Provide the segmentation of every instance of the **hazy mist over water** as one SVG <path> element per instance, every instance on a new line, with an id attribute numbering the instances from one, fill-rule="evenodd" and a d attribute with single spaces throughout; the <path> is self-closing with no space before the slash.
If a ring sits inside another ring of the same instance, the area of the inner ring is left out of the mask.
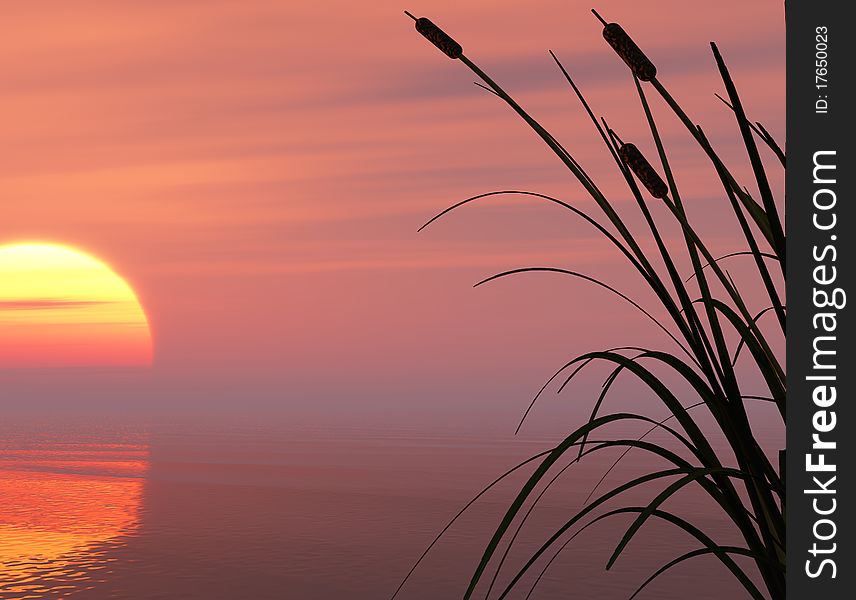
<path id="1" fill-rule="evenodd" d="M 18 420 L 3 422 L 0 458 L 0 599 L 109 598 L 216 598 L 375 599 L 388 597 L 436 533 L 483 486 L 511 466 L 549 446 L 547 438 L 414 429 L 310 428 L 234 419 L 192 427 L 180 423 L 137 426 Z M 659 523 L 648 524 L 627 555 L 608 574 L 602 569 L 625 521 L 617 520 L 591 528 L 570 544 L 543 578 L 532 598 L 581 597 L 624 598 L 659 565 L 694 546 L 685 536 Z M 492 491 L 453 527 L 402 591 L 403 599 L 460 598 L 481 551 L 522 478 L 518 477 Z M 605 455 L 571 468 L 545 497 L 509 557 L 509 564 L 518 566 L 547 534 L 569 517 L 616 455 Z M 701 558 L 675 569 L 645 593 L 651 598 L 720 598 L 740 591 L 717 561 Z M 705 500 L 690 492 L 674 505 L 724 541 L 733 538 Z M 650 458 L 629 454 L 616 478 L 650 467 Z M 522 598 L 531 583 L 521 586 Z M 652 488 L 637 496 L 650 497 Z"/>

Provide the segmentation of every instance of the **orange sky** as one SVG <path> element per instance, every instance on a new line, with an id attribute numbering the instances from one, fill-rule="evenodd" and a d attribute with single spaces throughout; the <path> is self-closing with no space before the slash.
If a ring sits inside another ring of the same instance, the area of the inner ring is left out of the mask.
<path id="1" fill-rule="evenodd" d="M 433 213 L 466 196 L 494 189 L 534 189 L 589 206 L 580 188 L 507 108 L 475 86 L 463 65 L 446 59 L 417 34 L 402 9 L 431 17 L 463 44 L 465 51 L 547 124 L 620 202 L 624 195 L 593 130 L 546 54 L 552 48 L 566 63 L 593 104 L 626 139 L 651 149 L 627 70 L 605 44 L 587 3 L 572 1 L 304 2 L 207 0 L 193 1 L 21 3 L 3 13 L 0 190 L 4 204 L 0 242 L 34 238 L 75 245 L 107 261 L 134 287 L 152 323 L 156 361 L 147 392 L 174 402 L 260 398 L 291 409 L 362 412 L 367 406 L 408 417 L 407 399 L 442 398 L 441 406 L 518 411 L 526 395 L 567 358 L 589 349 L 661 339 L 622 305 L 581 284 L 534 276 L 472 291 L 470 284 L 500 269 L 547 263 L 593 273 L 646 297 L 614 254 L 582 224 L 549 207 L 506 200 L 465 211 L 418 236 L 414 230 Z M 747 167 L 730 114 L 712 95 L 722 90 L 707 42 L 718 41 L 751 115 L 784 139 L 784 16 L 781 1 L 693 3 L 662 0 L 652 12 L 631 1 L 600 2 L 597 7 L 608 20 L 620 21 L 658 66 L 661 78 L 708 132 L 738 173 Z M 694 218 L 704 221 L 716 249 L 728 251 L 737 243 L 705 164 L 676 122 L 657 99 L 653 102 Z M 20 402 L 22 395 L 5 393 L 4 402 Z"/>

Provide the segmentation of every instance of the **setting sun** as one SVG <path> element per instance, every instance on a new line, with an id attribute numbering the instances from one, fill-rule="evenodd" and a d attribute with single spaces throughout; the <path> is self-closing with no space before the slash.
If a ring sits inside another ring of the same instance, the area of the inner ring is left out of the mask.
<path id="1" fill-rule="evenodd" d="M 29 242 L 0 245 L 0 368 L 12 367 L 126 365 L 148 365 L 151 361 L 151 338 L 147 318 L 132 288 L 105 263 L 77 249 L 53 243 Z"/>

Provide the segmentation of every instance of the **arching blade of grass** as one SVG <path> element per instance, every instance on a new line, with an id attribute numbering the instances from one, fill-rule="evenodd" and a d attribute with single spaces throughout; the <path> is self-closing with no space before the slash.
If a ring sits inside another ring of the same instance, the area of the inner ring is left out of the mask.
<path id="1" fill-rule="evenodd" d="M 499 476 L 486 486 L 460 509 L 435 537 L 414 564 L 391 597 L 394 600 L 412 575 L 430 551 L 460 517 L 491 489 L 504 480 L 524 467 L 539 459 L 554 453 L 557 449 L 553 448 L 536 454 L 519 463 Z M 587 453 L 593 452 L 608 447 L 626 445 L 630 444 L 654 451 L 662 456 L 672 459 L 674 463 L 686 468 L 691 468 L 689 463 L 672 453 L 664 449 L 642 443 L 641 440 L 598 440 L 588 442 L 597 445 L 594 449 L 590 449 Z M 635 419 L 648 423 L 654 423 L 654 427 L 648 433 L 660 426 L 677 439 L 682 441 L 685 446 L 691 447 L 690 443 L 678 432 L 646 417 L 636 416 Z M 565 448 L 570 448 L 580 445 L 580 441 L 568 442 Z M 563 471 L 580 460 L 575 459 L 561 470 Z M 612 418 L 609 420 L 620 420 Z"/>
<path id="2" fill-rule="evenodd" d="M 739 256 L 753 256 L 756 254 L 751 251 L 738 251 L 726 254 L 716 258 L 714 262 L 719 263 L 726 259 Z M 771 260 L 778 261 L 778 257 L 773 254 L 764 252 L 759 252 L 760 256 Z M 696 277 L 695 271 L 683 281 L 689 282 Z M 709 267 L 709 263 L 704 263 L 701 268 L 704 269 Z"/>
<path id="3" fill-rule="evenodd" d="M 583 211 L 566 202 L 551 196 L 534 192 L 514 190 L 504 190 L 480 194 L 461 201 L 447 208 L 433 217 L 416 231 L 420 232 L 441 218 L 453 211 L 465 205 L 480 199 L 504 195 L 521 195 L 543 199 L 558 205 L 578 215 L 595 228 L 603 235 L 641 272 L 645 270 L 632 253 L 611 233 L 603 227 L 600 223 Z"/>
<path id="4" fill-rule="evenodd" d="M 620 439 L 616 440 L 589 442 L 595 446 L 583 451 L 582 442 L 577 443 L 580 447 L 581 453 L 552 476 L 533 500 L 519 522 L 514 533 L 506 544 L 506 548 L 499 561 L 486 594 L 489 597 L 506 560 L 510 550 L 529 517 L 536 507 L 541 499 L 552 486 L 569 468 L 578 463 L 587 455 L 606 448 L 627 446 L 628 450 L 634 448 L 641 448 L 668 460 L 676 466 L 684 468 L 692 468 L 691 464 L 676 454 L 657 445 L 644 442 L 643 438 L 662 425 L 662 422 L 657 423 L 642 436 L 634 440 Z M 677 438 L 682 439 L 682 436 L 676 431 L 664 426 L 664 429 Z"/>
<path id="5" fill-rule="evenodd" d="M 602 360 L 620 366 L 638 377 L 654 394 L 675 417 L 700 453 L 699 460 L 708 465 L 721 465 L 707 438 L 677 398 L 661 380 L 639 362 L 640 358 L 650 358 L 663 362 L 667 365 L 676 367 L 677 372 L 684 376 L 688 383 L 696 387 L 701 399 L 706 400 L 714 414 L 721 408 L 716 403 L 720 401 L 715 394 L 711 393 L 695 372 L 678 359 L 667 353 L 649 351 L 635 359 L 613 352 L 600 351 L 583 354 L 576 360 L 581 361 L 591 358 Z"/>
<path id="6" fill-rule="evenodd" d="M 463 54 L 460 58 L 480 79 L 515 111 L 547 144 L 589 193 L 592 198 L 598 205 L 618 232 L 619 236 L 636 259 L 641 272 L 662 302 L 668 307 L 673 301 L 644 252 L 612 205 L 565 148 L 560 145 L 550 133 L 533 118 L 510 96 L 483 71 Z"/>
<path id="7" fill-rule="evenodd" d="M 580 454 L 571 462 L 557 472 L 542 488 L 521 519 L 513 535 L 506 545 L 506 548 L 494 572 L 486 597 L 488 598 L 507 559 L 509 552 L 528 519 L 541 499 L 559 478 L 573 465 L 577 463 L 586 455 L 600 449 L 615 446 L 627 446 L 619 458 L 613 465 L 613 467 L 628 453 L 634 448 L 642 448 L 667 459 L 677 466 L 689 467 L 690 464 L 674 454 L 660 454 L 661 448 L 652 444 L 646 445 L 642 444 L 646 437 L 659 429 L 663 429 L 673 437 L 682 441 L 685 446 L 689 447 L 689 442 L 678 432 L 664 425 L 675 416 L 671 415 L 656 422 L 645 432 L 634 440 L 615 440 L 610 443 L 596 442 L 589 441 L 589 444 L 599 444 L 595 450 L 584 451 L 585 439 L 577 443 L 580 447 Z M 686 407 L 688 411 L 694 408 L 704 405 L 704 401 Z M 594 488 L 582 504 L 586 505 L 593 494 Z M 603 481 L 612 469 L 612 466 L 599 481 L 598 485 Z"/>
<path id="8" fill-rule="evenodd" d="M 601 417 L 587 423 L 578 429 L 546 457 L 523 487 L 513 502 L 488 545 L 474 575 L 465 598 L 471 597 L 476 585 L 504 535 L 528 496 L 550 468 L 568 448 L 570 444 L 579 440 L 589 432 L 613 421 L 631 419 L 642 419 L 638 414 L 618 413 Z M 604 353 L 591 353 L 625 366 L 629 370 L 634 372 L 650 386 L 666 404 L 690 436 L 693 452 L 706 464 L 714 465 L 710 474 L 719 473 L 723 469 L 704 435 L 677 400 L 660 381 L 637 363 L 629 360 L 620 355 L 611 355 Z M 752 531 L 744 531 L 744 535 L 754 539 Z M 599 502 L 594 502 L 588 508 L 594 508 Z M 734 496 L 733 487 L 727 491 Z"/>
<path id="9" fill-rule="evenodd" d="M 736 365 L 738 359 L 742 348 L 745 347 L 746 341 L 741 337 L 735 350 L 734 356 L 732 360 L 732 365 Z M 757 324 L 761 317 L 762 317 L 769 312 L 775 310 L 775 307 L 771 306 L 765 308 L 757 313 L 753 318 L 753 322 Z"/>
<path id="10" fill-rule="evenodd" d="M 548 454 L 525 483 L 513 501 L 488 544 L 476 569 L 464 597 L 467 600 L 472 596 L 474 590 L 504 535 L 526 500 L 539 482 L 550 469 L 564 454 L 568 450 L 588 432 L 609 423 L 624 420 L 636 420 L 645 418 L 631 413 L 617 413 L 603 417 L 593 422 L 585 424 L 568 436 Z M 655 474 L 651 474 L 639 479 L 635 485 L 662 477 L 676 474 L 675 470 Z M 676 472 L 681 473 L 681 469 Z"/>
<path id="11" fill-rule="evenodd" d="M 583 501 L 581 505 L 586 506 L 599 487 L 613 470 L 628 453 L 633 450 L 633 445 L 628 445 L 614 462 L 604 473 Z M 527 594 L 526 599 L 530 597 L 541 578 L 552 563 L 565 547 L 584 530 L 599 519 L 595 519 L 584 526 L 560 547 L 544 567 Z M 541 497 L 561 475 L 566 470 L 562 468 L 550 481 L 544 488 L 519 524 L 514 536 L 516 538 L 529 515 Z M 670 415 L 659 421 L 635 440 L 640 442 L 670 420 L 674 419 L 674 415 Z M 702 401 L 686 407 L 687 411 L 706 404 Z M 504 562 L 513 540 L 509 544 L 503 557 Z M 501 562 L 494 577 L 494 582 L 502 567 Z"/>
<path id="12" fill-rule="evenodd" d="M 719 545 L 692 524 L 669 512 L 656 510 L 652 516 L 665 520 L 677 526 L 705 545 L 704 551 L 716 555 L 744 586 L 752 597 L 758 600 L 765 600 L 763 595 L 748 575 L 730 558 L 729 554 L 737 554 L 755 558 L 757 554 L 747 549 Z M 568 545 L 587 528 L 601 521 L 613 516 L 624 514 L 641 512 L 644 507 L 625 507 L 611 510 L 589 521 L 560 546 L 544 566 L 530 588 L 526 596 L 526 600 L 530 598 L 536 587 L 549 568 Z M 636 590 L 631 598 L 635 597 L 639 592 L 664 571 L 674 565 L 674 561 L 661 568 Z"/>
<path id="13" fill-rule="evenodd" d="M 489 491 L 497 485 L 526 466 L 551 453 L 552 449 L 535 454 L 507 470 L 484 487 L 461 508 L 433 539 L 420 556 L 400 583 L 389 600 L 394 600 L 398 595 L 416 570 L 431 550 L 466 511 L 470 508 Z M 669 432 L 681 439 L 684 439 L 676 432 L 667 428 Z M 597 444 L 608 443 L 605 441 L 600 440 L 589 443 Z M 563 471 L 579 460 L 575 460 L 564 467 Z M 569 445 L 573 447 L 581 444 L 583 442 L 574 442 Z M 615 445 L 615 440 L 608 440 L 609 445 Z M 657 423 L 648 433 L 656 429 Z M 650 419 L 643 418 L 647 423 Z"/>
<path id="14" fill-rule="evenodd" d="M 674 524 L 700 542 L 711 552 L 717 556 L 734 574 L 752 596 L 756 598 L 763 598 L 762 594 L 747 575 L 729 556 L 733 552 L 725 552 L 724 547 L 716 543 L 696 526 L 682 518 L 668 511 L 658 509 L 653 511 L 650 515 Z M 647 507 L 627 507 L 618 509 L 605 514 L 640 513 L 645 511 Z M 764 556 L 747 549 L 741 549 L 741 554 L 762 562 L 766 560 Z"/>
<path id="15" fill-rule="evenodd" d="M 644 524 L 659 508 L 663 503 L 674 495 L 680 490 L 690 484 L 696 482 L 699 478 L 716 473 L 718 469 L 706 469 L 690 473 L 678 480 L 672 483 L 652 500 L 640 513 L 622 537 L 618 545 L 610 557 L 606 566 L 607 570 L 611 569 L 617 559 L 635 535 Z"/>
<path id="16" fill-rule="evenodd" d="M 665 385 L 650 371 L 638 364 L 639 358 L 652 359 L 671 367 L 689 383 L 707 404 L 732 444 L 746 443 L 740 441 L 741 432 L 733 429 L 733 424 L 723 417 L 723 411 L 727 409 L 720 399 L 694 371 L 681 361 L 668 353 L 650 351 L 636 359 L 631 359 L 616 353 L 590 353 L 579 358 L 596 357 L 623 366 L 637 375 L 664 403 L 667 409 L 674 415 L 699 451 L 698 457 L 703 465 L 711 467 L 721 467 L 719 460 L 702 431 Z M 722 487 L 729 505 L 729 513 L 751 548 L 761 543 L 751 523 L 742 516 L 744 512 L 737 508 L 740 504 L 740 499 L 729 480 L 720 478 L 718 482 Z M 769 465 L 763 457 L 763 466 Z"/>
<path id="17" fill-rule="evenodd" d="M 736 181 L 729 171 L 725 169 L 726 180 L 729 187 L 738 197 L 767 241 L 772 247 L 776 249 L 775 237 L 772 232 L 770 222 L 764 210 Z M 699 135 L 698 126 L 692 121 L 659 80 L 654 79 L 651 83 L 695 139 L 702 147 L 713 163 L 723 163 L 712 147 L 703 145 Z"/>
<path id="18" fill-rule="evenodd" d="M 765 351 L 766 357 L 764 362 L 774 369 L 784 381 L 784 372 L 766 341 L 764 336 L 752 321 L 752 317 L 742 297 L 733 282 L 719 266 L 710 252 L 673 202 L 666 199 L 665 203 L 676 218 L 681 226 L 689 235 L 701 254 L 715 274 L 730 298 L 740 312 L 740 317 L 752 332 Z"/>
<path id="19" fill-rule="evenodd" d="M 705 464 L 711 465 L 712 469 L 721 469 L 719 462 L 704 436 L 683 408 L 674 405 L 678 402 L 665 387 L 645 369 L 643 369 L 632 360 L 619 355 L 607 353 L 591 353 L 580 357 L 576 360 L 583 361 L 592 358 L 608 359 L 636 372 L 665 401 L 668 408 L 689 432 L 694 444 L 690 445 L 697 457 Z M 723 489 L 724 496 L 716 498 L 739 525 L 750 544 L 758 548 L 760 543 L 749 520 L 742 516 L 743 509 L 732 486 L 728 484 Z M 671 356 L 664 353 L 651 352 L 650 356 L 671 364 L 685 375 L 692 385 L 699 391 L 701 396 L 709 400 L 713 397 L 705 385 L 692 370 L 687 368 L 685 364 Z M 590 427 L 611 417 L 607 416 L 589 422 Z M 580 434 L 586 435 L 586 430 Z M 697 441 L 698 447 L 694 446 Z"/>
<path id="20" fill-rule="evenodd" d="M 505 598 L 533 565 L 558 539 L 590 513 L 610 500 L 630 490 L 647 483 L 668 477 L 694 475 L 695 480 L 714 474 L 727 477 L 738 478 L 743 478 L 744 474 L 736 469 L 720 468 L 693 468 L 689 469 L 673 468 L 645 474 L 617 486 L 585 506 L 550 536 L 528 560 L 509 583 L 500 598 Z M 465 600 L 469 599 L 479 579 L 475 576 L 466 595 Z"/>
<path id="21" fill-rule="evenodd" d="M 734 554 L 748 557 L 758 560 L 766 560 L 747 549 L 733 546 L 716 546 L 711 548 L 701 548 L 686 553 L 670 561 L 658 569 L 637 588 L 628 600 L 632 600 L 644 589 L 658 577 L 670 569 L 687 560 L 700 556 L 712 554 L 721 555 L 729 555 Z M 748 576 L 744 576 L 740 579 L 745 588 L 751 586 L 755 588 L 755 592 L 752 597 L 759 598 L 763 598 L 763 596 Z"/>
<path id="22" fill-rule="evenodd" d="M 786 155 L 774 138 L 764 127 L 760 122 L 750 123 L 752 122 L 747 122 L 748 125 L 756 134 L 771 150 L 779 160 L 784 168 L 786 165 Z M 715 96 L 729 108 L 736 113 L 734 106 L 717 93 Z"/>
<path id="23" fill-rule="evenodd" d="M 682 342 L 675 337 L 667 328 L 648 311 L 629 297 L 613 287 L 593 277 L 580 273 L 556 267 L 524 267 L 510 270 L 493 275 L 474 284 L 475 288 L 495 280 L 517 274 L 532 272 L 548 272 L 561 274 L 582 279 L 595 284 L 609 291 L 627 302 L 643 314 L 671 339 L 682 350 L 693 360 L 692 355 Z"/>
<path id="24" fill-rule="evenodd" d="M 448 522 L 427 547 L 420 556 L 400 583 L 398 587 L 392 595 L 390 600 L 394 600 L 398 595 L 415 571 L 425 558 L 430 551 L 460 517 L 485 494 L 492 488 L 511 475 L 536 460 L 549 454 L 552 450 L 547 450 L 532 456 L 506 471 L 485 487 L 460 509 L 458 513 Z"/>
<path id="25" fill-rule="evenodd" d="M 778 210 L 762 161 L 738 93 L 726 65 L 716 44 L 712 42 L 711 47 L 737 120 L 756 180 L 766 214 L 769 220 L 777 254 L 783 266 L 785 265 L 785 236 Z"/>
<path id="26" fill-rule="evenodd" d="M 786 331 L 786 317 L 783 304 L 777 291 L 771 275 L 764 261 L 764 253 L 762 253 L 733 192 L 728 186 L 725 176 L 724 167 L 720 162 L 714 163 L 718 175 L 723 184 L 724 188 L 745 238 L 755 261 L 758 272 L 772 304 L 775 308 L 782 332 Z M 710 146 L 703 132 L 699 131 L 700 137 L 708 148 Z M 780 259 L 776 256 L 781 269 L 784 273 L 784 267 Z"/>
<path id="27" fill-rule="evenodd" d="M 587 503 L 609 475 L 633 448 L 626 448 L 603 474 L 595 484 L 583 502 L 583 505 Z M 755 400 L 769 402 L 773 402 L 773 398 L 750 395 L 744 395 L 743 399 Z M 706 405 L 707 404 L 703 401 L 686 406 L 686 410 L 688 411 L 697 407 Z M 656 425 L 647 431 L 640 439 L 642 439 L 657 429 Z M 673 419 L 675 415 L 671 415 L 659 422 L 661 424 Z"/>
<path id="28" fill-rule="evenodd" d="M 761 122 L 756 121 L 755 124 L 763 134 L 766 142 L 777 155 L 783 167 L 786 167 L 786 155 L 774 138 Z"/>
<path id="29" fill-rule="evenodd" d="M 726 304 L 720 301 L 714 301 L 715 308 L 725 316 L 739 334 L 742 340 L 752 354 L 758 367 L 776 402 L 783 420 L 785 420 L 785 383 L 783 371 L 777 370 L 769 360 L 769 350 L 761 342 L 755 334 L 756 326 L 750 328 L 736 312 Z"/>
<path id="30" fill-rule="evenodd" d="M 522 415 L 521 419 L 516 428 L 514 433 L 517 435 L 530 412 L 541 396 L 544 392 L 562 373 L 575 364 L 575 359 L 567 362 L 550 377 L 542 386 L 533 398 Z M 594 359 L 577 364 L 568 379 L 572 378 L 594 360 Z M 612 348 L 611 351 L 616 351 L 624 349 L 637 349 L 639 348 L 625 346 L 621 347 Z"/>
<path id="31" fill-rule="evenodd" d="M 623 369 L 623 366 L 618 366 L 612 371 L 602 385 L 601 390 L 593 406 L 588 420 L 590 422 L 598 416 L 600 408 L 613 385 Z M 583 437 L 579 450 L 579 457 L 582 457 L 587 439 L 587 435 Z"/>

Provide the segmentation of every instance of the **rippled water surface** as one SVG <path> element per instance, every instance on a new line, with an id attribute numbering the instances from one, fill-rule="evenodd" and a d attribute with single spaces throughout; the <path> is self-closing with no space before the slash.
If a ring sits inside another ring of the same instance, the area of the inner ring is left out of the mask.
<path id="1" fill-rule="evenodd" d="M 93 591 L 105 578 L 116 559 L 112 553 L 123 545 L 138 531 L 148 459 L 148 446 L 135 436 L 123 436 L 122 441 L 101 436 L 73 440 L 42 433 L 41 438 L 7 434 L 0 461 L 0 592 L 3 598 L 57 598 L 73 592 Z"/>
<path id="2" fill-rule="evenodd" d="M 120 598 L 207 599 L 371 599 L 388 598 L 435 533 L 485 484 L 513 464 L 547 447 L 545 441 L 406 431 L 312 431 L 273 426 L 146 427 L 142 428 L 24 425 L 4 424 L 0 461 L 0 595 L 1 599 Z M 602 570 L 622 523 L 595 526 L 566 548 L 544 576 L 532 598 L 563 598 L 573 591 L 584 597 L 623 598 L 660 563 L 694 546 L 662 525 L 651 525 L 633 549 L 633 559 L 622 559 L 611 573 Z M 520 482 L 519 478 L 489 494 L 448 533 L 402 591 L 403 599 L 459 598 L 489 534 Z M 545 497 L 507 560 L 516 566 L 580 503 L 609 462 L 600 462 L 578 468 Z M 718 564 L 702 560 L 676 569 L 664 583 L 651 586 L 649 598 L 684 598 L 691 589 L 695 598 L 743 597 Z M 683 508 L 714 533 L 728 534 L 703 502 L 688 497 Z M 630 455 L 626 468 L 645 466 Z"/>

